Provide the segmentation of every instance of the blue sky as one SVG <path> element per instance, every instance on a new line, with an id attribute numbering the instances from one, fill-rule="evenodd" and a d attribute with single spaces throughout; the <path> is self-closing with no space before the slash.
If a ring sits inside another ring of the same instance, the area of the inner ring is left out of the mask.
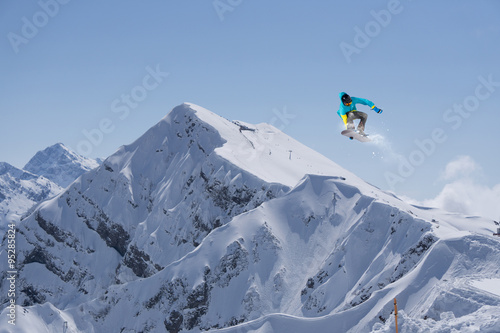
<path id="1" fill-rule="evenodd" d="M 444 189 L 472 181 L 476 191 L 488 194 L 484 207 L 494 206 L 500 197 L 499 149 L 500 93 L 500 19 L 500 1 L 448 1 L 400 0 L 340 3 L 331 1 L 197 0 L 106 1 L 42 0 L 37 1 L 4 1 L 0 3 L 0 84 L 2 88 L 0 134 L 0 159 L 21 168 L 37 151 L 60 141 L 76 151 L 92 157 L 107 157 L 121 145 L 131 143 L 175 106 L 186 101 L 200 105 L 225 117 L 254 123 L 269 122 L 380 188 L 411 198 L 451 209 L 465 196 L 444 197 Z M 369 115 L 366 131 L 375 141 L 369 144 L 351 142 L 339 134 L 344 127 L 336 113 L 341 91 L 371 100 L 385 111 L 380 115 L 360 105 Z M 472 203 L 468 213 L 489 215 L 500 220 L 500 211 L 475 211 Z M 446 171 L 450 164 L 464 169 L 447 178 Z M 479 197 L 470 192 L 472 199 Z"/>

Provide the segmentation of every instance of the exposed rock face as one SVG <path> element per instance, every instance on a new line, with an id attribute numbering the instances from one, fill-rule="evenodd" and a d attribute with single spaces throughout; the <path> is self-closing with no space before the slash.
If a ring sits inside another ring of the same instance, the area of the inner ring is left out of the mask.
<path id="1" fill-rule="evenodd" d="M 435 210 L 415 208 L 368 184 L 268 125 L 253 125 L 230 122 L 196 106 L 185 104 L 176 108 L 134 143 L 121 148 L 95 169 L 83 175 L 53 199 L 44 202 L 18 226 L 16 237 L 17 261 L 17 304 L 26 307 L 23 316 L 40 321 L 48 330 L 65 321 L 77 332 L 173 332 L 226 329 L 230 332 L 266 332 L 271 328 L 288 332 L 319 331 L 332 326 L 339 332 L 371 330 L 385 324 L 391 314 L 388 306 L 396 295 L 401 298 L 401 309 L 437 320 L 452 310 L 465 317 L 500 306 L 495 298 L 469 288 L 467 282 L 471 276 L 495 277 L 500 263 L 500 245 L 480 231 L 495 227 L 491 221 L 475 218 L 476 232 L 464 228 L 471 219 L 443 214 Z M 0 303 L 8 304 L 6 272 L 2 272 L 0 283 Z M 1 251 L 0 261 L 6 262 L 6 251 Z"/>

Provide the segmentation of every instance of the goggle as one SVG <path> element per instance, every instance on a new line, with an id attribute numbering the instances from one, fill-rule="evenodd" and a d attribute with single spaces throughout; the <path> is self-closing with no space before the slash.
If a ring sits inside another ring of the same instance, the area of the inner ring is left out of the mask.
<path id="1" fill-rule="evenodd" d="M 344 104 L 344 105 L 349 106 L 352 104 L 352 100 L 351 102 L 345 103 Z"/>

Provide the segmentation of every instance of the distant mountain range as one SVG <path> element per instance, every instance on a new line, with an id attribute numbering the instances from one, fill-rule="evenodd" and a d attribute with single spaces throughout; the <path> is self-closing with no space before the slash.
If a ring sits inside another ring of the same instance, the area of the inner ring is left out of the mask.
<path id="1" fill-rule="evenodd" d="M 500 332 L 500 290 L 500 238 L 491 235 L 497 230 L 494 221 L 478 217 L 469 217 L 411 205 L 373 186 L 270 125 L 229 121 L 197 105 L 186 103 L 175 108 L 136 141 L 122 147 L 98 166 L 83 174 L 53 198 L 42 202 L 19 223 L 16 232 L 16 332 L 201 332 L 261 333 L 276 332 L 390 333 L 395 331 L 394 298 L 399 306 L 399 332 Z M 0 279 L 0 331 L 11 329 L 8 272 L 4 270 Z M 60 165 L 44 161 L 45 153 L 30 168 L 52 177 Z M 5 237 L 0 249 L 0 262 L 7 263 L 7 243 Z"/>
<path id="2" fill-rule="evenodd" d="M 100 161 L 84 157 L 70 150 L 61 143 L 56 144 L 36 153 L 34 157 L 25 165 L 23 169 L 37 175 L 45 177 L 58 185 L 65 188 L 83 173 L 91 170 L 99 166 Z"/>
<path id="3" fill-rule="evenodd" d="M 23 169 L 19 169 L 5 162 L 0 162 L 0 232 L 3 234 L 6 224 L 10 222 L 17 221 L 31 209 L 34 205 L 58 194 L 67 186 L 82 174 L 98 166 L 99 162 L 95 160 L 83 157 L 71 151 L 60 142 L 39 152 L 29 161 Z"/>

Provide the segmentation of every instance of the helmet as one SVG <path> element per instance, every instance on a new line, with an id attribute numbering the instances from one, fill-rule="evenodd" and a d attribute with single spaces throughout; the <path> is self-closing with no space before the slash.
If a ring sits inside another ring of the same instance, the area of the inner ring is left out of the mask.
<path id="1" fill-rule="evenodd" d="M 342 95 L 341 99 L 344 105 L 350 105 L 352 103 L 352 99 L 351 98 L 348 94 L 343 94 L 345 95 Z"/>

